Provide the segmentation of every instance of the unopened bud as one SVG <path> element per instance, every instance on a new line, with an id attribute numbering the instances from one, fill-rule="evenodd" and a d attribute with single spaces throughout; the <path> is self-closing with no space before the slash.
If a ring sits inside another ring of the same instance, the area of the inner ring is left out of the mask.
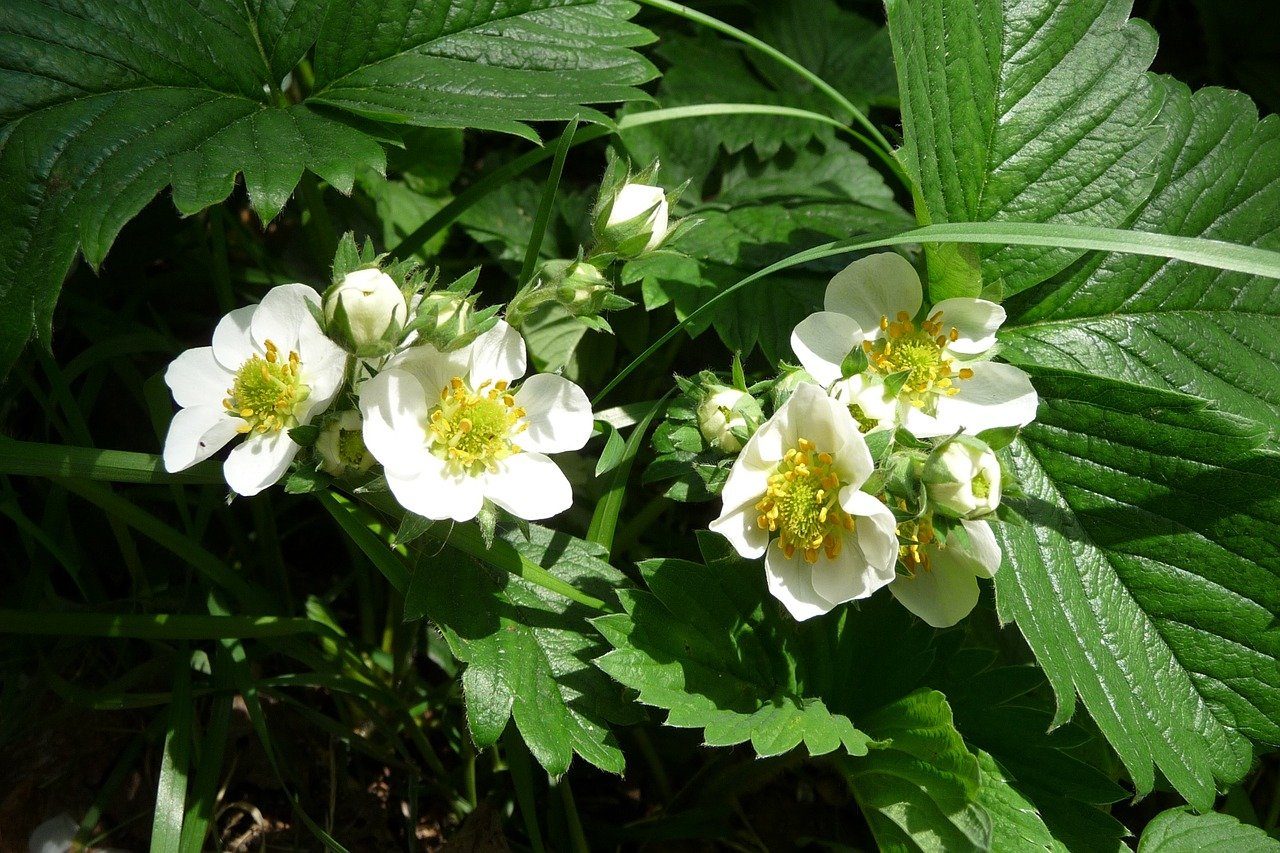
<path id="1" fill-rule="evenodd" d="M 994 452 L 983 442 L 973 437 L 961 435 L 948 441 L 936 452 L 925 466 L 924 477 L 929 500 L 939 512 L 958 518 L 970 520 L 984 517 L 994 512 L 1001 501 L 1002 481 L 1000 464 Z"/>
<path id="2" fill-rule="evenodd" d="M 722 385 L 704 385 L 705 395 L 697 410 L 698 426 L 703 437 L 709 444 L 723 452 L 731 454 L 739 452 L 750 435 L 759 425 L 762 419 L 762 413 L 758 402 L 745 391 Z"/>
<path id="3" fill-rule="evenodd" d="M 326 292 L 323 304 L 324 314 L 329 335 L 350 351 L 361 356 L 381 355 L 393 350 L 403 330 L 408 312 L 405 297 L 394 281 L 379 269 L 371 268 L 353 271 Z"/>
<path id="4" fill-rule="evenodd" d="M 602 245 L 624 258 L 633 258 L 657 248 L 666 236 L 669 228 L 669 207 L 665 192 L 661 187 L 627 182 L 619 191 L 611 204 L 599 235 Z"/>

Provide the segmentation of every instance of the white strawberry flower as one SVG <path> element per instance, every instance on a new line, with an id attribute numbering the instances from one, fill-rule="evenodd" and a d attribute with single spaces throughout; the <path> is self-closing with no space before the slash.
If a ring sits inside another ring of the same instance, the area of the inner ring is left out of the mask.
<path id="1" fill-rule="evenodd" d="M 1026 374 L 1012 365 L 990 361 L 997 331 L 1007 315 L 1000 305 L 983 299 L 959 297 L 939 301 L 917 322 L 924 301 L 920 279 L 910 263 L 895 253 L 879 253 L 859 259 L 832 278 L 825 292 L 824 311 L 812 314 L 795 327 L 790 341 L 804 368 L 825 388 L 841 380 L 843 362 L 854 347 L 863 347 L 869 364 L 855 394 L 845 395 L 865 429 L 902 425 L 919 438 L 930 438 L 963 431 L 972 434 L 999 427 L 1025 426 L 1034 419 L 1039 399 Z M 892 424 L 870 413 L 873 408 L 883 412 L 887 382 L 901 381 Z"/>
<path id="2" fill-rule="evenodd" d="M 847 408 L 812 385 L 801 385 L 746 444 L 731 470 L 722 493 L 724 509 L 709 527 L 727 538 L 739 554 L 750 559 L 764 555 L 769 590 L 798 621 L 826 613 L 840 603 L 865 598 L 895 579 L 898 550 L 894 516 L 882 502 L 859 489 L 875 468 L 868 447 Z"/>
<path id="3" fill-rule="evenodd" d="M 478 515 L 486 499 L 520 518 L 531 520 L 547 518 L 567 509 L 572 501 L 571 486 L 561 471 L 545 454 L 578 450 L 590 439 L 593 421 L 590 403 L 580 387 L 554 374 L 535 374 L 514 388 L 526 369 L 526 349 L 520 334 L 503 321 L 460 350 L 444 353 L 425 343 L 394 355 L 381 372 L 361 385 L 359 396 L 365 446 L 383 466 L 391 492 L 406 509 L 428 518 L 467 521 Z"/>
<path id="4" fill-rule="evenodd" d="M 945 544 L 940 543 L 930 521 L 926 519 L 899 524 L 901 541 L 900 558 L 905 570 L 888 588 L 901 604 L 933 627 L 946 628 L 956 624 L 973 610 L 979 598 L 978 578 L 992 578 L 1001 564 L 1001 551 L 989 524 L 984 521 L 961 521 L 964 537 L 953 533 Z"/>
<path id="5" fill-rule="evenodd" d="M 999 506 L 1002 495 L 1002 474 L 998 458 L 988 445 L 976 438 L 962 435 L 947 441 L 933 456 L 925 467 L 924 478 L 930 503 L 946 515 L 964 519 L 976 519 L 992 514 Z"/>
<path id="6" fill-rule="evenodd" d="M 170 424 L 162 456 L 168 472 L 181 471 L 211 456 L 239 434 L 246 439 L 231 451 L 223 467 L 225 479 L 234 492 L 248 497 L 279 481 L 301 447 L 289 437 L 288 429 L 305 424 L 328 408 L 342 384 L 347 354 L 324 335 L 307 305 L 319 306 L 320 294 L 304 284 L 286 284 L 271 289 L 259 304 L 232 310 L 216 326 L 211 346 L 186 350 L 171 363 L 164 378 L 180 408 Z"/>

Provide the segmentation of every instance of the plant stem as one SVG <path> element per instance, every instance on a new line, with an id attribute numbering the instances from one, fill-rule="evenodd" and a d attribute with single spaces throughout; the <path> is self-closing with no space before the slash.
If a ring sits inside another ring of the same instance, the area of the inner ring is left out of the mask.
<path id="1" fill-rule="evenodd" d="M 561 800 L 572 850 L 576 853 L 590 853 L 590 849 L 585 837 L 568 778 L 564 776 L 555 786 L 558 790 Z"/>

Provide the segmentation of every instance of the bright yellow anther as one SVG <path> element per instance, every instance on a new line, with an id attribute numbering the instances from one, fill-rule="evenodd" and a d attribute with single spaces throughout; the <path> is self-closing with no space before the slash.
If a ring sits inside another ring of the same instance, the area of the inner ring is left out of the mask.
<path id="1" fill-rule="evenodd" d="M 515 405 L 514 395 L 505 393 L 509 383 L 487 380 L 472 390 L 461 377 L 454 376 L 441 393 L 440 402 L 429 415 L 427 426 L 432 438 L 432 451 L 447 461 L 455 472 L 476 475 L 488 471 L 495 471 L 502 460 L 522 451 L 511 439 L 528 427 L 523 409 Z"/>

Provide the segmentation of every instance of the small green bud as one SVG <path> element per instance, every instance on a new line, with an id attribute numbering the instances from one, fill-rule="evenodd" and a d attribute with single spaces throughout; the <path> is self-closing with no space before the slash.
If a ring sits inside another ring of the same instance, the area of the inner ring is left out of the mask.
<path id="1" fill-rule="evenodd" d="M 698 426 L 703 437 L 710 445 L 727 454 L 733 454 L 739 452 L 747 440 L 764 419 L 759 403 L 747 392 L 717 383 L 702 385 L 703 396 L 697 410 Z"/>

